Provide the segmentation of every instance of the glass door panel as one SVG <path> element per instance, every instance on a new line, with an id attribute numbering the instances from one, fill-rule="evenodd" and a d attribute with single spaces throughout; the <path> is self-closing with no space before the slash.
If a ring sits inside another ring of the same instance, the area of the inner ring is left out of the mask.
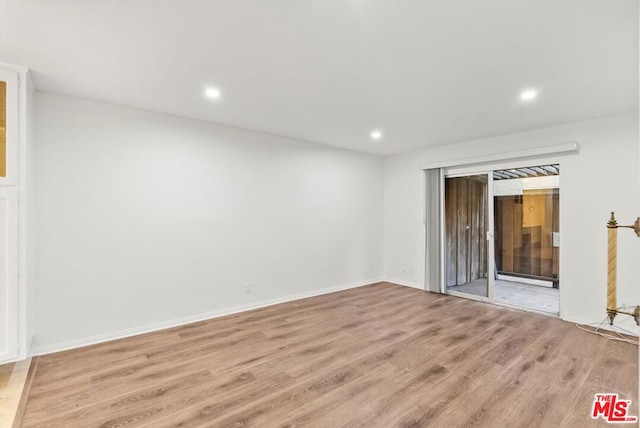
<path id="1" fill-rule="evenodd" d="M 557 315 L 559 311 L 559 294 L 560 274 L 559 257 L 560 235 L 559 221 L 560 207 L 560 164 L 552 164 L 493 171 L 495 242 L 495 256 L 497 276 L 495 287 L 495 301 Z"/>
<path id="2" fill-rule="evenodd" d="M 17 162 L 18 140 L 19 136 L 18 131 L 18 75 L 16 72 L 0 69 L 0 185 L 17 185 Z"/>
<path id="3" fill-rule="evenodd" d="M 489 214 L 489 203 L 490 185 L 488 173 L 456 177 L 446 177 L 445 182 L 445 281 L 447 293 L 452 294 L 461 293 L 469 297 L 492 299 L 492 283 L 490 263 L 493 263 L 487 237 L 490 236 L 491 218 Z"/>

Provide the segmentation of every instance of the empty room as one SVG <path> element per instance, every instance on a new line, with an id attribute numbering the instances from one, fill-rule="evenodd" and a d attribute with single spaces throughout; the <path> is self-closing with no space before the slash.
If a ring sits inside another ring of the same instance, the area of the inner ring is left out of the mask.
<path id="1" fill-rule="evenodd" d="M 638 426 L 639 404 L 640 263 L 639 6 L 638 0 L 454 0 L 450 1 L 188 0 L 0 0 L 0 427 L 596 427 L 619 423 Z"/>

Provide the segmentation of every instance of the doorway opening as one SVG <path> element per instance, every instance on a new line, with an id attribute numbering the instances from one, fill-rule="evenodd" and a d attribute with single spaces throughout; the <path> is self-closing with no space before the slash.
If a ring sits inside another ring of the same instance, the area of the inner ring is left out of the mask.
<path id="1" fill-rule="evenodd" d="M 559 258 L 560 234 L 559 225 L 560 191 L 560 168 L 558 164 L 545 165 L 488 171 L 480 174 L 445 177 L 444 194 L 444 279 L 447 293 L 464 297 L 518 307 L 555 315 L 559 314 L 560 267 Z"/>

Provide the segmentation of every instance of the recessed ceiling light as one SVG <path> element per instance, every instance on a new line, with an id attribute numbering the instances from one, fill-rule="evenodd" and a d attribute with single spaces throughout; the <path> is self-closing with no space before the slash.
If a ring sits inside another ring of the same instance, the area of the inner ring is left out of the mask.
<path id="1" fill-rule="evenodd" d="M 218 89 L 214 88 L 208 88 L 207 90 L 206 88 L 205 95 L 209 98 L 214 99 L 218 99 L 221 97 L 221 93 Z"/>
<path id="2" fill-rule="evenodd" d="M 370 137 L 374 140 L 380 140 L 382 137 L 382 132 L 378 130 L 375 130 L 371 132 Z"/>
<path id="3" fill-rule="evenodd" d="M 537 91 L 535 90 L 529 89 L 531 90 L 526 90 L 520 93 L 520 99 L 524 101 L 529 101 L 534 100 L 537 96 Z"/>

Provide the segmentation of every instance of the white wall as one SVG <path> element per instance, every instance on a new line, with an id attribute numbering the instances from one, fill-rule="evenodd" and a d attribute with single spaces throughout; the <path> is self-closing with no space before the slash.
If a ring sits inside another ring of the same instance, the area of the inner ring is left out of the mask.
<path id="1" fill-rule="evenodd" d="M 557 157 L 561 165 L 561 244 L 560 261 L 561 265 L 560 310 L 563 319 L 579 322 L 599 322 L 604 318 L 606 305 L 606 252 L 607 236 L 606 225 L 610 211 L 614 210 L 620 224 L 629 224 L 640 215 L 639 182 L 638 114 L 634 113 L 471 142 L 385 158 L 384 221 L 384 273 L 386 279 L 421 288 L 424 288 L 424 231 L 422 222 L 424 205 L 423 173 L 420 167 L 425 163 L 468 158 L 483 155 L 578 141 L 581 149 L 579 154 Z M 618 303 L 640 304 L 640 288 L 638 284 L 640 276 L 640 241 L 630 229 L 620 229 L 619 236 Z M 634 325 L 629 318 L 619 317 L 623 325 Z"/>
<path id="2" fill-rule="evenodd" d="M 421 164 L 575 141 L 581 145 L 580 154 L 560 157 L 562 177 L 561 216 L 561 316 L 569 321 L 594 322 L 604 318 L 606 283 L 606 222 L 609 210 L 615 210 L 620 222 L 630 222 L 640 214 L 638 117 L 635 113 L 389 157 L 383 159 L 288 139 L 72 98 L 40 93 L 36 96 L 35 202 L 36 258 L 35 304 L 31 306 L 35 332 L 34 353 L 51 351 L 289 298 L 385 279 L 424 288 L 423 184 Z M 640 240 L 629 230 L 620 230 L 619 303 L 639 304 Z M 251 282 L 252 293 L 245 293 L 246 282 Z"/>
<path id="3" fill-rule="evenodd" d="M 37 277 L 35 299 L 35 353 L 70 347 L 196 318 L 200 314 L 216 314 L 301 295 L 376 281 L 382 276 L 382 249 L 383 167 L 381 158 L 268 135 L 39 92 L 36 99 L 36 183 Z M 252 283 L 250 294 L 244 291 L 247 281 Z"/>

